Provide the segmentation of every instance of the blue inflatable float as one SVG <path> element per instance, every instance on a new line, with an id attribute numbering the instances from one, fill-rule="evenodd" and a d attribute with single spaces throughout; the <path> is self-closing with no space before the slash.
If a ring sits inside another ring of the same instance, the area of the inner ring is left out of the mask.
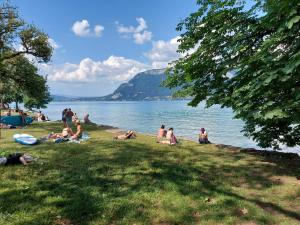
<path id="1" fill-rule="evenodd" d="M 8 125 L 19 126 L 26 125 L 22 123 L 23 121 L 22 122 L 22 117 L 20 116 L 1 116 L 0 118 L 0 122 Z M 26 124 L 31 124 L 33 121 L 34 120 L 30 117 L 26 117 Z"/>
<path id="2" fill-rule="evenodd" d="M 26 134 L 16 134 L 14 135 L 13 136 L 14 140 L 18 143 L 25 145 L 33 145 L 37 143 L 37 138 L 34 137 L 34 136 Z"/>

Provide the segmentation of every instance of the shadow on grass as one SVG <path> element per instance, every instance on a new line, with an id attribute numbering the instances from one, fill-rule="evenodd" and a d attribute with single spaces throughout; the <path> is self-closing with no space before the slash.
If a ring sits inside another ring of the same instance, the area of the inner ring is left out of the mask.
<path id="1" fill-rule="evenodd" d="M 240 205 L 240 201 L 258 206 L 263 209 L 268 208 L 277 213 L 296 220 L 300 220 L 299 213 L 284 208 L 271 202 L 267 202 L 235 193 L 231 188 L 246 185 L 252 189 L 266 189 L 277 184 L 270 178 L 275 175 L 284 175 L 298 177 L 300 173 L 299 162 L 293 162 L 292 170 L 289 163 L 274 160 L 269 164 L 254 165 L 250 162 L 239 165 L 227 163 L 244 159 L 243 153 L 231 155 L 220 151 L 214 154 L 219 160 L 213 162 L 211 152 L 199 151 L 192 147 L 160 147 L 143 144 L 131 140 L 122 142 L 101 140 L 89 145 L 72 145 L 65 143 L 58 145 L 44 144 L 42 152 L 52 154 L 42 159 L 44 164 L 34 164 L 31 169 L 37 172 L 30 188 L 22 191 L 17 187 L 11 190 L 0 193 L 1 210 L 10 214 L 14 213 L 25 208 L 32 211 L 36 209 L 45 207 L 56 208 L 50 215 L 49 223 L 49 212 L 42 212 L 27 221 L 19 221 L 18 225 L 37 224 L 52 224 L 57 215 L 71 220 L 73 224 L 80 224 L 84 225 L 97 221 L 101 224 L 128 224 L 132 223 L 153 224 L 196 224 L 200 218 L 195 217 L 195 212 L 208 210 L 211 206 L 205 202 L 208 197 L 213 199 L 221 196 L 225 199 L 219 202 L 213 214 L 206 215 L 205 219 L 221 223 L 228 215 L 233 214 Z M 172 198 L 189 199 L 193 203 L 183 202 L 177 206 L 171 204 L 172 200 L 155 199 L 155 197 L 165 197 L 169 192 Z M 156 218 L 158 212 L 152 213 L 159 208 L 172 211 L 174 217 Z M 259 215 L 255 215 L 256 219 L 270 224 L 274 222 Z M 257 160 L 262 162 L 271 160 L 261 155 Z M 48 125 L 46 129 L 57 129 L 57 125 Z M 152 196 L 149 201 L 148 195 Z M 251 219 L 245 217 L 246 221 Z"/>

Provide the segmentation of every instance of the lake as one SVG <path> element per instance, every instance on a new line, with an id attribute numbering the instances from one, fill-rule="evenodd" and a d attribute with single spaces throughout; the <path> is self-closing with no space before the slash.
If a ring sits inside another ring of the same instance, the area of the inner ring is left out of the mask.
<path id="1" fill-rule="evenodd" d="M 90 101 L 86 102 L 82 101 L 78 102 L 51 102 L 43 112 L 52 120 L 60 120 L 63 108 L 71 108 L 82 120 L 84 113 L 89 113 L 91 121 L 100 124 L 115 126 L 125 130 L 134 130 L 143 133 L 156 134 L 161 124 L 165 124 L 166 128 L 173 127 L 175 135 L 190 139 L 197 140 L 199 129 L 203 126 L 207 131 L 209 136 L 209 140 L 213 143 L 227 144 L 242 147 L 251 147 L 258 148 L 256 144 L 250 139 L 244 136 L 241 132 L 244 122 L 237 119 L 233 119 L 233 113 L 231 109 L 214 106 L 210 108 L 205 108 L 202 102 L 199 106 L 195 108 L 187 105 L 188 101 L 181 101 L 126 101 L 118 102 Z M 294 148 L 290 148 L 285 150 L 291 152 L 299 152 L 299 149 Z"/>

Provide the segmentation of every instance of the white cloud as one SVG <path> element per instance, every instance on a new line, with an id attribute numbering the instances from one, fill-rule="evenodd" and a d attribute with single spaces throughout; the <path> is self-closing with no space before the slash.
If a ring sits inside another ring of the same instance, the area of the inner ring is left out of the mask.
<path id="1" fill-rule="evenodd" d="M 113 55 L 102 61 L 98 61 L 87 57 L 81 60 L 78 64 L 70 63 L 59 65 L 40 64 L 39 67 L 42 73 L 48 75 L 48 80 L 53 84 L 66 83 L 64 82 L 75 84 L 82 84 L 88 82 L 91 84 L 97 84 L 104 86 L 110 83 L 115 85 L 127 81 L 140 72 L 150 69 L 166 68 L 168 64 L 175 60 L 188 54 L 192 54 L 199 45 L 184 54 L 177 52 L 179 44 L 178 40 L 178 36 L 166 41 L 163 40 L 153 41 L 151 50 L 143 54 L 149 59 L 148 63 L 143 63 L 136 60 L 126 58 Z M 141 27 L 146 27 L 142 23 Z M 146 31 L 144 30 L 141 35 Z"/>
<path id="2" fill-rule="evenodd" d="M 104 27 L 100 25 L 95 25 L 94 30 L 94 32 L 91 31 L 89 21 L 84 19 L 85 20 L 77 21 L 73 24 L 71 29 L 75 34 L 76 35 L 82 37 L 89 37 L 94 36 L 99 37 L 101 36 L 104 29 Z"/>
<path id="3" fill-rule="evenodd" d="M 59 44 L 54 41 L 54 39 L 50 38 L 48 40 L 53 49 L 55 50 L 61 47 Z"/>
<path id="4" fill-rule="evenodd" d="M 175 37 L 167 41 L 162 40 L 154 41 L 152 43 L 152 49 L 148 52 L 144 53 L 144 54 L 151 62 L 151 66 L 154 68 L 166 68 L 171 62 L 187 55 L 193 54 L 197 49 L 200 45 L 200 43 L 196 44 L 195 47 L 184 53 L 178 53 L 177 51 L 180 43 L 177 41 L 181 38 L 178 36 Z"/>
<path id="5" fill-rule="evenodd" d="M 152 37 L 152 33 L 148 31 L 144 31 L 141 33 L 135 33 L 133 34 L 134 40 L 135 43 L 138 44 L 142 44 L 148 41 L 151 41 Z"/>
<path id="6" fill-rule="evenodd" d="M 153 33 L 147 30 L 148 27 L 146 21 L 142 18 L 136 18 L 136 20 L 138 23 L 138 25 L 136 27 L 132 26 L 125 26 L 116 22 L 117 26 L 117 30 L 121 35 L 122 33 L 125 37 L 129 37 L 128 36 L 133 38 L 135 43 L 138 44 L 143 44 L 146 42 L 151 41 L 153 35 L 151 34 Z"/>
<path id="7" fill-rule="evenodd" d="M 103 31 L 104 31 L 104 27 L 100 25 L 96 25 L 94 28 L 94 32 L 97 37 L 100 37 L 101 36 Z"/>
<path id="8" fill-rule="evenodd" d="M 160 41 L 153 41 L 152 44 L 152 48 L 149 52 L 145 53 L 145 55 L 152 63 L 152 67 L 155 68 L 165 68 L 168 64 L 169 63 L 183 56 L 182 54 L 177 53 L 177 50 L 179 45 L 178 41 L 179 37 L 175 37 L 168 41 L 158 40 Z"/>
<path id="9" fill-rule="evenodd" d="M 75 34 L 75 35 L 83 37 L 89 36 L 90 34 L 90 28 L 89 28 L 90 26 L 88 21 L 87 20 L 83 20 L 81 21 L 77 21 L 73 24 L 72 29 L 72 30 Z"/>
<path id="10" fill-rule="evenodd" d="M 150 69 L 150 66 L 131 59 L 127 59 L 123 57 L 114 56 L 110 56 L 109 58 L 103 61 L 95 61 L 89 58 L 82 59 L 79 64 L 74 64 L 66 63 L 61 66 L 56 67 L 48 65 L 43 65 L 42 69 L 44 73 L 48 74 L 48 79 L 51 81 L 77 82 L 91 82 L 103 79 L 123 82 L 128 80 L 138 73 L 145 70 Z"/>

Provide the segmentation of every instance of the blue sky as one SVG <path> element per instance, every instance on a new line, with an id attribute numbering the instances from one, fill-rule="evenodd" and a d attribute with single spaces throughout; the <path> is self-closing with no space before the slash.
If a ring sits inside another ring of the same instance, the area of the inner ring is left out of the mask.
<path id="1" fill-rule="evenodd" d="M 177 23 L 186 17 L 197 9 L 196 0 L 103 0 L 99 1 L 93 0 L 86 1 L 54 0 L 12 0 L 11 2 L 19 8 L 20 15 L 27 22 L 35 24 L 49 35 L 55 49 L 52 61 L 48 64 L 40 65 L 41 73 L 48 74 L 49 83 L 52 94 L 84 96 L 100 96 L 111 93 L 120 83 L 127 81 L 137 73 L 148 69 L 165 67 L 167 63 L 179 57 L 176 51 L 178 45 L 176 37 L 180 34 L 175 30 Z"/>

